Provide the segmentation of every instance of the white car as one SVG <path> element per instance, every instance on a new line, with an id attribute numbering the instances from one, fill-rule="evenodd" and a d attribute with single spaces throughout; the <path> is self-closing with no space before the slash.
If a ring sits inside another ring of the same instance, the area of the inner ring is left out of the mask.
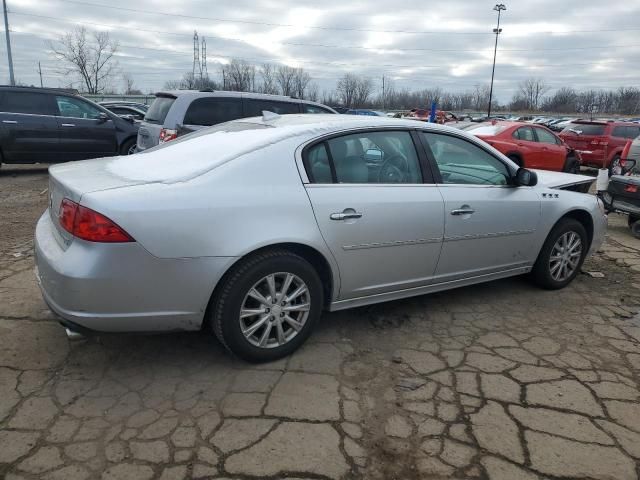
<path id="1" fill-rule="evenodd" d="M 585 257 L 602 243 L 607 220 L 597 197 L 570 190 L 593 181 L 592 177 L 523 169 L 479 139 L 463 131 L 425 122 L 356 115 L 276 115 L 266 111 L 263 117 L 227 122 L 129 157 L 109 158 L 51 166 L 49 210 L 38 221 L 35 244 L 38 278 L 46 302 L 70 331 L 138 331 L 211 330 L 229 350 L 251 361 L 267 361 L 291 353 L 305 341 L 324 310 L 338 310 L 424 294 L 527 273 L 544 288 L 563 288 L 575 278 Z"/>

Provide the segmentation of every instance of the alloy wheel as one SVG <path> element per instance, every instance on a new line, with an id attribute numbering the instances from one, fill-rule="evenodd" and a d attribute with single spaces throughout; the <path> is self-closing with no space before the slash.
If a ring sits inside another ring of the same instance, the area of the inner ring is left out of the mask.
<path id="1" fill-rule="evenodd" d="M 580 262 L 582 255 L 582 241 L 580 235 L 573 231 L 569 231 L 560 236 L 552 248 L 549 263 L 550 274 L 553 279 L 558 282 L 563 282 L 573 275 Z"/>
<path id="2" fill-rule="evenodd" d="M 239 321 L 242 332 L 247 341 L 256 347 L 265 348 L 273 348 L 281 346 L 292 340 L 303 328 L 309 316 L 310 306 L 310 295 L 308 287 L 302 279 L 295 275 L 287 272 L 278 272 L 266 276 L 256 282 L 245 296 L 240 308 Z"/>

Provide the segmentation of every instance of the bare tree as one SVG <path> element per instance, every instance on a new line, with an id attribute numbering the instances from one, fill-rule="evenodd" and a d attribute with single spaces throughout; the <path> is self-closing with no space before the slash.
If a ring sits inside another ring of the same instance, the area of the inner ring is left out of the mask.
<path id="1" fill-rule="evenodd" d="M 362 77 L 363 78 L 358 79 L 354 101 L 356 107 L 365 107 L 373 90 L 373 83 L 371 79 Z"/>
<path id="2" fill-rule="evenodd" d="M 295 95 L 295 81 L 297 68 L 282 65 L 277 68 L 275 79 L 280 89 L 280 93 L 283 95 Z"/>
<path id="3" fill-rule="evenodd" d="M 488 106 L 490 93 L 490 89 L 488 85 L 475 85 L 473 93 L 473 99 L 474 109 L 479 110 L 485 110 Z"/>
<path id="4" fill-rule="evenodd" d="M 255 81 L 256 67 L 243 60 L 232 59 L 229 64 L 223 66 L 222 71 L 224 82 L 224 87 L 226 90 L 239 91 L 254 91 L 255 87 Z"/>
<path id="5" fill-rule="evenodd" d="M 195 75 L 190 71 L 183 74 L 182 79 L 168 81 L 164 83 L 164 88 L 170 90 L 196 90 L 209 89 L 214 90 L 220 87 L 218 84 L 207 76 L 200 77 L 199 75 Z"/>
<path id="6" fill-rule="evenodd" d="M 140 95 L 142 94 L 141 90 L 140 90 L 135 87 L 135 83 L 133 78 L 131 74 L 127 72 L 122 74 L 124 85 L 124 95 Z"/>
<path id="7" fill-rule="evenodd" d="M 354 104 L 357 93 L 359 81 L 358 77 L 354 74 L 348 73 L 339 79 L 337 85 L 336 92 L 341 103 L 347 108 L 351 108 Z"/>
<path id="8" fill-rule="evenodd" d="M 108 79 L 113 75 L 116 64 L 113 58 L 118 50 L 118 42 L 111 40 L 108 32 L 94 32 L 88 33 L 85 27 L 79 27 L 73 31 L 61 36 L 56 43 L 50 42 L 49 46 L 57 58 L 68 65 L 64 70 L 65 74 L 76 74 L 80 76 L 87 92 L 93 94 L 101 93 L 106 87 Z"/>
<path id="9" fill-rule="evenodd" d="M 308 85 L 305 99 L 316 102 L 318 101 L 319 92 L 318 91 L 318 87 L 317 83 L 313 82 L 312 82 Z"/>
<path id="10" fill-rule="evenodd" d="M 537 78 L 527 78 L 519 84 L 519 91 L 521 95 L 526 101 L 529 109 L 534 110 L 538 110 L 539 106 L 544 95 L 548 92 L 550 88 L 543 79 Z"/>
<path id="11" fill-rule="evenodd" d="M 262 80 L 262 85 L 261 89 L 263 93 L 270 94 L 278 94 L 278 89 L 275 76 L 276 74 L 276 69 L 273 64 L 265 63 L 261 66 L 260 73 Z"/>
<path id="12" fill-rule="evenodd" d="M 309 84 L 311 80 L 310 74 L 301 68 L 297 68 L 295 73 L 294 82 L 294 93 L 297 98 L 304 99 L 306 95 L 306 91 Z"/>

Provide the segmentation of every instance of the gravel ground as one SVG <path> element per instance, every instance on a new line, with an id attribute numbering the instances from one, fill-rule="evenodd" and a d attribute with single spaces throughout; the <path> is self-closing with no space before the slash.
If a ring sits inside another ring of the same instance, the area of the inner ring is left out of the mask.
<path id="1" fill-rule="evenodd" d="M 40 167 L 2 168 L 0 177 L 0 479 L 292 478 L 441 479 L 638 479 L 640 441 L 640 242 L 630 236 L 623 217 L 612 216 L 610 234 L 604 249 L 585 264 L 584 271 L 604 273 L 604 279 L 582 274 L 567 289 L 557 292 L 542 291 L 517 278 L 396 302 L 325 315 L 311 341 L 292 357 L 258 367 L 230 358 L 208 333 L 102 336 L 70 344 L 40 297 L 33 274 L 32 237 L 35 222 L 46 206 L 47 171 Z"/>

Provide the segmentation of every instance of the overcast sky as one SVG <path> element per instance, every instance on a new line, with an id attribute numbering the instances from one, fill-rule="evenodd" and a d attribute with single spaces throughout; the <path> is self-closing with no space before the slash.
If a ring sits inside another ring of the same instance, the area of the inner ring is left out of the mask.
<path id="1" fill-rule="evenodd" d="M 121 44 L 117 59 L 119 71 L 131 73 L 137 87 L 146 92 L 161 89 L 165 81 L 178 78 L 192 68 L 193 31 L 206 38 L 208 69 L 212 78 L 220 77 L 220 64 L 235 56 L 258 64 L 267 61 L 303 67 L 310 72 L 321 91 L 333 89 L 337 79 L 347 71 L 371 77 L 380 90 L 382 76 L 393 79 L 396 88 L 408 87 L 413 89 L 441 87 L 451 91 L 462 91 L 490 81 L 496 19 L 495 2 L 480 0 L 419 1 L 415 0 L 179 0 L 7 0 L 16 78 L 23 83 L 39 84 L 37 65 L 41 60 L 45 86 L 62 86 L 68 84 L 48 47 L 48 42 L 79 25 L 84 25 L 89 29 L 106 30 Z M 495 86 L 497 98 L 504 103 L 510 99 L 522 79 L 533 76 L 544 78 L 553 89 L 565 86 L 579 88 L 614 88 L 620 86 L 640 86 L 640 0 L 506 0 L 507 11 L 502 13 Z M 9 82 L 4 35 L 0 63 L 2 82 Z M 120 76 L 112 80 L 118 91 L 124 86 Z"/>

